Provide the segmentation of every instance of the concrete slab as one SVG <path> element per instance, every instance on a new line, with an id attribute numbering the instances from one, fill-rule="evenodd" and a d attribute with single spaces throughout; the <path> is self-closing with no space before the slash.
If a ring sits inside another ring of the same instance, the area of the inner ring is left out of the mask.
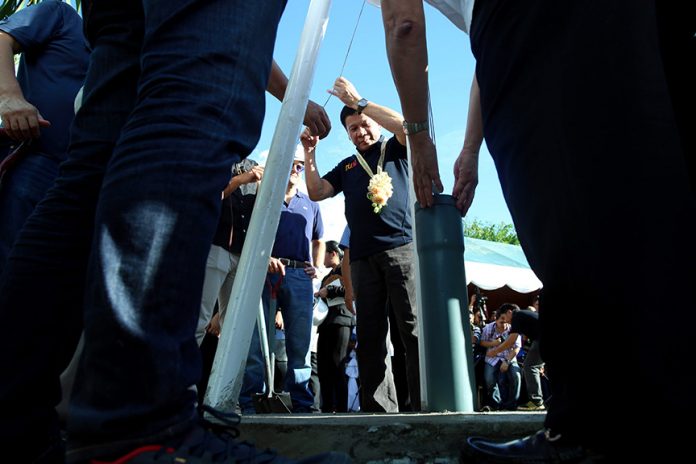
<path id="1" fill-rule="evenodd" d="M 356 464 L 446 464 L 459 462 L 459 451 L 465 437 L 476 435 L 505 439 L 511 439 L 534 433 L 543 427 L 544 413 L 494 412 L 463 414 L 459 413 L 339 414 L 249 415 L 242 417 L 241 439 L 254 442 L 258 447 L 275 448 L 281 455 L 297 458 L 332 450 L 344 452 L 351 456 Z"/>

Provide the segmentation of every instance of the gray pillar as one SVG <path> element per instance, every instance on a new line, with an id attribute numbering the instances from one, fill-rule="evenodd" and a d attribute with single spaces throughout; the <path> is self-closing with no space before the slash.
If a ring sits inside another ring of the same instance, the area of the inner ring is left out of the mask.
<path id="1" fill-rule="evenodd" d="M 450 195 L 436 195 L 434 205 L 430 208 L 421 208 L 416 204 L 415 221 L 416 239 L 420 273 L 420 288 L 423 306 L 419 309 L 419 319 L 422 326 L 422 339 L 425 369 L 423 373 L 427 387 L 427 403 L 429 411 L 473 412 L 475 387 L 466 280 L 465 276 L 463 231 L 460 212 L 456 208 L 454 198 Z"/>

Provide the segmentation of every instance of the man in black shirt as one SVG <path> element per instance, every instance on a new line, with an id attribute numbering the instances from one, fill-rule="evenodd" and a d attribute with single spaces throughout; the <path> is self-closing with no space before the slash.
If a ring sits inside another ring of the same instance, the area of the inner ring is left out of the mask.
<path id="1" fill-rule="evenodd" d="M 303 134 L 307 172 L 306 177 L 310 198 L 319 201 L 343 192 L 345 199 L 345 215 L 351 231 L 350 244 L 352 282 L 355 294 L 357 315 L 357 352 L 360 369 L 362 410 L 366 412 L 398 412 L 398 403 L 387 346 L 388 312 L 390 305 L 399 325 L 390 329 L 398 330 L 406 352 L 410 405 L 412 410 L 420 410 L 420 394 L 416 302 L 413 260 L 411 217 L 409 205 L 408 165 L 402 116 L 395 111 L 362 98 L 353 85 L 343 77 L 338 77 L 332 91 L 346 105 L 341 112 L 341 120 L 357 152 L 342 161 L 321 179 L 314 158 L 318 137 Z M 395 136 L 388 140 L 381 136 L 382 126 Z"/>

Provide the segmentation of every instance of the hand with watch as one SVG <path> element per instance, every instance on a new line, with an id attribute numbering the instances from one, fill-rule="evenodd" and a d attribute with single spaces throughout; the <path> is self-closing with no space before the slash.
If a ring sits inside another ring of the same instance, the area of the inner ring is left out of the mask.
<path id="1" fill-rule="evenodd" d="M 363 98 L 352 83 L 343 77 L 336 78 L 333 88 L 328 92 L 340 99 L 345 105 L 355 109 L 360 115 L 370 102 Z"/>

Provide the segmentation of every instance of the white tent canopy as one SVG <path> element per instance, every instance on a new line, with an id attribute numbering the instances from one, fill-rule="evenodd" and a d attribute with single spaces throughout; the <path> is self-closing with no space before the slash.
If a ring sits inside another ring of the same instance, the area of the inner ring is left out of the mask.
<path id="1" fill-rule="evenodd" d="M 520 246 L 470 238 L 466 237 L 464 255 L 467 284 L 473 284 L 484 290 L 494 290 L 506 286 L 519 293 L 530 293 L 540 289 L 543 285 L 531 269 Z"/>

